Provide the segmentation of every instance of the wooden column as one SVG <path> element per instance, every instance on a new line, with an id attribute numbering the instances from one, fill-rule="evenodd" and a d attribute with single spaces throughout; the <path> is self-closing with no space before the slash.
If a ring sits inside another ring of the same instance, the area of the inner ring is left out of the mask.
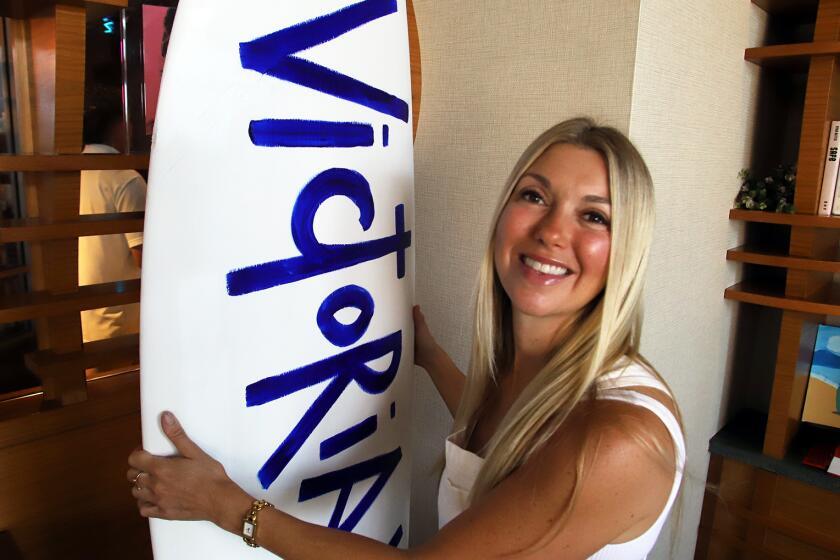
<path id="1" fill-rule="evenodd" d="M 82 144 L 85 59 L 85 7 L 59 4 L 49 8 L 44 13 L 28 20 L 31 45 L 32 75 L 35 81 L 32 98 L 33 146 L 38 153 L 81 153 Z M 46 223 L 77 218 L 79 214 L 80 171 L 27 174 L 27 215 L 37 217 Z M 58 239 L 30 243 L 33 290 L 60 293 L 78 291 L 78 239 Z M 42 380 L 45 402 L 64 405 L 86 400 L 84 368 L 81 363 L 71 363 L 55 368 L 43 368 L 35 372 Z M 39 347 L 60 354 L 80 351 L 82 347 L 81 325 L 78 311 L 36 320 Z"/>

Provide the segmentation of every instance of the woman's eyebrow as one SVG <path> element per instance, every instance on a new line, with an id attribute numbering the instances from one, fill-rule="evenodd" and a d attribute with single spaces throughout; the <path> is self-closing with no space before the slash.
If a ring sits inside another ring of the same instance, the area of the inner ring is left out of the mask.
<path id="1" fill-rule="evenodd" d="M 550 189 L 551 185 L 550 181 L 545 177 L 539 174 L 532 172 L 527 172 L 523 174 L 523 177 L 529 176 L 535 179 L 542 184 L 545 188 Z"/>
<path id="2" fill-rule="evenodd" d="M 599 203 L 602 204 L 611 205 L 611 199 L 596 195 L 586 195 L 583 199 L 587 202 Z"/>

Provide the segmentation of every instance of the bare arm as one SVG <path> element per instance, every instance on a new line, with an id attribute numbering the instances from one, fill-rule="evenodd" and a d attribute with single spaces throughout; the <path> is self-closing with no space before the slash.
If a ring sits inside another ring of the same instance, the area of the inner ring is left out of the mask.
<path id="1" fill-rule="evenodd" d="M 304 522 L 280 511 L 267 508 L 260 512 L 256 539 L 260 546 L 288 560 L 344 560 L 351 558 L 382 560 L 397 558 L 441 559 L 458 558 L 496 558 L 514 555 L 525 558 L 562 558 L 569 560 L 586 558 L 607 544 L 627 541 L 640 535 L 656 520 L 669 496 L 674 474 L 624 431 L 613 426 L 616 417 L 638 423 L 667 449 L 671 441 L 663 425 L 650 413 L 622 402 L 607 403 L 599 415 L 610 420 L 583 443 L 580 438 L 587 433 L 583 419 L 574 419 L 542 449 L 475 504 L 443 528 L 435 537 L 421 547 L 403 551 L 361 536 Z M 183 457 L 156 457 L 138 449 L 130 457 L 129 481 L 142 472 L 133 491 L 142 516 L 170 519 L 206 519 L 237 535 L 253 499 L 226 476 L 222 465 L 208 456 L 188 438 L 174 418 L 172 424 L 163 423 L 164 430 Z M 557 527 L 557 520 L 575 487 L 579 490 L 565 523 Z M 583 478 L 577 479 L 576 460 L 582 442 L 587 456 Z M 533 546 L 543 539 L 542 547 Z"/>
<path id="2" fill-rule="evenodd" d="M 133 260 L 135 264 L 138 268 L 142 268 L 142 244 L 135 247 L 130 248 L 130 252 Z"/>
<path id="3" fill-rule="evenodd" d="M 419 306 L 415 306 L 413 310 L 415 327 L 415 363 L 426 370 L 451 414 L 454 417 L 459 405 L 465 382 L 465 377 L 449 356 L 436 341 L 432 335 Z"/>

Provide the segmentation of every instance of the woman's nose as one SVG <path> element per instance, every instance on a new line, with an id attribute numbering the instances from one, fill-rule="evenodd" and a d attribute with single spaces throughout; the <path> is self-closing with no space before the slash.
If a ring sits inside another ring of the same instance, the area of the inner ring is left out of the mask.
<path id="1" fill-rule="evenodd" d="M 544 215 L 537 225 L 536 234 L 538 240 L 547 246 L 551 247 L 553 246 L 564 247 L 570 244 L 574 226 L 573 217 L 568 215 L 561 209 L 555 209 Z"/>

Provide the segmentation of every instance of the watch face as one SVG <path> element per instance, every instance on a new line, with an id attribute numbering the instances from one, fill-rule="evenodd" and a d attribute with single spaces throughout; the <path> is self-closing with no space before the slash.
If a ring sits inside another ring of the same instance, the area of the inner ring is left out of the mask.
<path id="1" fill-rule="evenodd" d="M 253 522 L 245 521 L 243 525 L 243 535 L 250 538 L 253 537 L 254 533 L 254 526 Z"/>

